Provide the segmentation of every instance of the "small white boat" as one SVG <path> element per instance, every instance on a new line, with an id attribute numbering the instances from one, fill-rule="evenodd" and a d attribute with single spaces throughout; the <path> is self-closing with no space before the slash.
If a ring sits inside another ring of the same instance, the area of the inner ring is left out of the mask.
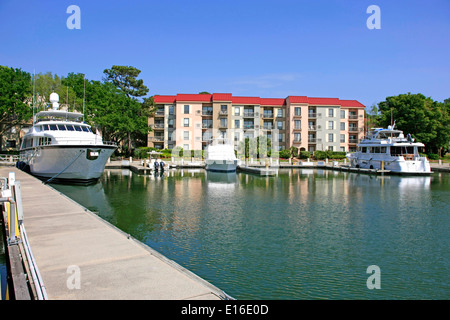
<path id="1" fill-rule="evenodd" d="M 222 138 L 217 138 L 212 141 L 210 145 L 208 145 L 206 149 L 206 153 L 205 166 L 206 170 L 220 172 L 235 172 L 241 161 L 236 157 L 233 144 L 229 143 L 226 139 Z"/>
<path id="2" fill-rule="evenodd" d="M 114 143 L 103 142 L 101 135 L 93 133 L 90 126 L 82 122 L 83 114 L 58 110 L 59 106 L 58 102 L 59 96 L 55 93 L 51 93 L 50 98 L 54 109 L 37 113 L 34 118 L 32 127 L 23 139 L 20 150 L 20 160 L 17 164 L 17 167 L 47 181 L 61 182 L 61 181 L 81 183 L 88 183 L 95 182 L 102 175 L 107 161 L 117 147 Z"/>
<path id="3" fill-rule="evenodd" d="M 415 142 L 409 133 L 405 139 L 403 131 L 394 129 L 395 124 L 386 129 L 380 128 L 373 129 L 367 136 L 363 138 L 359 144 L 356 152 L 347 154 L 349 160 L 352 167 L 360 168 L 381 170 L 382 169 L 391 171 L 392 173 L 407 174 L 430 174 L 431 170 L 429 162 L 426 157 L 419 154 L 419 148 L 423 148 L 424 144 L 419 142 Z"/>

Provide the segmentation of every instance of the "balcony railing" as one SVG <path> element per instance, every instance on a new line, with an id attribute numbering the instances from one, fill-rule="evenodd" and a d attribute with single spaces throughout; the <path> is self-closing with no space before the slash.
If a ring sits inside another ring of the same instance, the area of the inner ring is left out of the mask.
<path id="1" fill-rule="evenodd" d="M 153 126 L 153 128 L 158 129 L 164 128 L 164 123 L 155 123 Z"/>
<path id="2" fill-rule="evenodd" d="M 349 143 L 354 144 L 358 143 L 358 139 L 349 139 Z"/>
<path id="3" fill-rule="evenodd" d="M 317 117 L 317 113 L 314 113 L 310 112 L 309 114 L 308 112 L 308 117 L 311 118 L 316 118 Z"/>
<path id="4" fill-rule="evenodd" d="M 246 124 L 242 127 L 245 129 L 254 129 L 254 124 Z"/>
<path id="5" fill-rule="evenodd" d="M 274 116 L 274 114 L 272 113 L 264 113 L 263 116 L 263 118 L 273 118 Z"/>
<path id="6" fill-rule="evenodd" d="M 358 132 L 359 130 L 359 128 L 357 127 L 349 126 L 349 127 L 348 131 L 351 132 Z"/>
<path id="7" fill-rule="evenodd" d="M 159 110 L 155 112 L 155 116 L 164 116 L 165 113 L 164 110 Z"/>
<path id="8" fill-rule="evenodd" d="M 149 137 L 148 140 L 150 141 L 159 142 L 164 141 L 164 136 L 155 136 L 153 137 Z"/>
<path id="9" fill-rule="evenodd" d="M 275 126 L 271 125 L 264 125 L 263 128 L 265 130 L 273 130 L 273 127 Z"/>
<path id="10" fill-rule="evenodd" d="M 358 115 L 349 115 L 349 119 L 352 120 L 357 120 L 358 119 Z"/>
<path id="11" fill-rule="evenodd" d="M 213 115 L 213 111 L 211 110 L 203 110 L 202 113 L 203 116 L 208 116 Z"/>
<path id="12" fill-rule="evenodd" d="M 202 123 L 202 128 L 207 129 L 207 128 L 211 128 L 214 126 L 212 124 Z"/>
<path id="13" fill-rule="evenodd" d="M 228 111 L 226 110 L 221 110 L 220 112 L 219 110 L 219 115 L 228 115 Z"/>
<path id="14" fill-rule="evenodd" d="M 252 111 L 244 111 L 244 112 L 243 116 L 246 117 L 254 117 L 254 112 Z"/>
<path id="15" fill-rule="evenodd" d="M 316 131 L 317 130 L 315 125 L 309 125 L 308 128 L 308 130 L 312 131 Z"/>
<path id="16" fill-rule="evenodd" d="M 316 143 L 316 138 L 308 138 L 308 143 Z"/>

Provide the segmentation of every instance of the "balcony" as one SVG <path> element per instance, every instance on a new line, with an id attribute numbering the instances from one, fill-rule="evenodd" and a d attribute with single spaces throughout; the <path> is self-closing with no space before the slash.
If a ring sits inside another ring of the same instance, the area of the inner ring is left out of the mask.
<path id="1" fill-rule="evenodd" d="M 164 140 L 164 136 L 155 136 L 153 137 L 149 137 L 148 140 L 154 142 L 163 142 Z"/>
<path id="2" fill-rule="evenodd" d="M 267 125 L 264 125 L 263 128 L 265 130 L 273 130 L 273 125 L 271 124 Z"/>
<path id="3" fill-rule="evenodd" d="M 223 128 L 227 129 L 225 128 L 229 128 L 228 127 L 227 123 L 219 123 L 218 127 L 223 129 Z"/>
<path id="4" fill-rule="evenodd" d="M 219 116 L 224 116 L 228 115 L 228 111 L 226 110 L 222 110 L 220 111 L 219 112 Z"/>
<path id="5" fill-rule="evenodd" d="M 164 129 L 164 123 L 155 123 L 153 126 L 154 129 Z"/>
<path id="6" fill-rule="evenodd" d="M 244 111 L 243 116 L 246 117 L 254 117 L 255 113 L 252 111 Z"/>
<path id="7" fill-rule="evenodd" d="M 244 124 L 243 128 L 246 129 L 254 129 L 254 124 Z"/>
<path id="8" fill-rule="evenodd" d="M 351 132 L 358 132 L 359 130 L 359 128 L 358 127 L 350 126 L 349 127 L 348 131 Z"/>
<path id="9" fill-rule="evenodd" d="M 155 112 L 155 117 L 164 117 L 165 112 L 163 111 L 165 110 L 159 110 Z"/>
<path id="10" fill-rule="evenodd" d="M 313 112 L 315 113 L 312 112 L 309 112 L 308 115 L 309 118 L 316 118 L 317 117 L 317 113 Z"/>
<path id="11" fill-rule="evenodd" d="M 317 130 L 316 125 L 309 125 L 308 128 L 309 131 L 316 131 Z"/>
<path id="12" fill-rule="evenodd" d="M 294 139 L 293 143 L 296 144 L 301 144 L 302 140 L 301 139 L 297 140 Z"/>
<path id="13" fill-rule="evenodd" d="M 274 117 L 274 114 L 272 113 L 266 113 L 266 111 L 263 115 L 264 120 L 265 119 L 269 119 Z"/>
<path id="14" fill-rule="evenodd" d="M 293 130 L 296 131 L 301 131 L 301 127 L 294 127 Z"/>
<path id="15" fill-rule="evenodd" d="M 358 143 L 358 139 L 349 139 L 349 143 L 352 144 L 357 144 Z"/>
<path id="16" fill-rule="evenodd" d="M 357 120 L 358 119 L 358 115 L 349 114 L 349 118 L 348 116 L 349 120 Z"/>
<path id="17" fill-rule="evenodd" d="M 308 143 L 316 143 L 316 138 L 308 138 Z"/>
<path id="18" fill-rule="evenodd" d="M 206 123 L 202 123 L 202 128 L 204 129 L 208 129 L 213 127 L 213 125 L 211 124 Z"/>
<path id="19" fill-rule="evenodd" d="M 213 111 L 211 110 L 203 110 L 202 112 L 202 116 L 211 116 L 213 115 Z"/>

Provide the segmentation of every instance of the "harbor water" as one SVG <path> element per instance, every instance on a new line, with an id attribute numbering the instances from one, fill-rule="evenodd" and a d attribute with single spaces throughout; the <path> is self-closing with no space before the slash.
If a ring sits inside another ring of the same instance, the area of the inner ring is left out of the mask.
<path id="1" fill-rule="evenodd" d="M 238 299 L 450 299 L 449 231 L 450 227 L 450 176 L 445 173 L 436 173 L 428 177 L 381 176 L 313 169 L 279 170 L 275 177 L 263 177 L 242 173 L 213 173 L 200 170 L 171 170 L 161 175 L 141 176 L 126 170 L 106 170 L 99 183 L 89 186 L 51 185 L 56 189 L 78 202 L 114 225 Z M 374 276 L 381 289 L 369 289 L 368 284 Z M 379 273 L 367 272 L 370 265 L 379 267 Z"/>

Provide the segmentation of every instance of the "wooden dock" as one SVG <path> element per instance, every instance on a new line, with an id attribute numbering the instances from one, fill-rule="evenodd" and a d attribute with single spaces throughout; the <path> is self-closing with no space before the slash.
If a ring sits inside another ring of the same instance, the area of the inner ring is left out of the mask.
<path id="1" fill-rule="evenodd" d="M 45 286 L 46 291 L 49 299 L 79 300 L 94 299 L 104 300 L 115 299 L 126 300 L 130 299 L 179 300 L 216 300 L 229 298 L 224 292 L 166 257 L 119 230 L 96 215 L 49 186 L 45 185 L 39 180 L 13 167 L 0 167 L 0 177 L 8 177 L 9 172 L 15 172 L 16 180 L 20 181 L 23 205 L 24 221 L 30 245 Z"/>

